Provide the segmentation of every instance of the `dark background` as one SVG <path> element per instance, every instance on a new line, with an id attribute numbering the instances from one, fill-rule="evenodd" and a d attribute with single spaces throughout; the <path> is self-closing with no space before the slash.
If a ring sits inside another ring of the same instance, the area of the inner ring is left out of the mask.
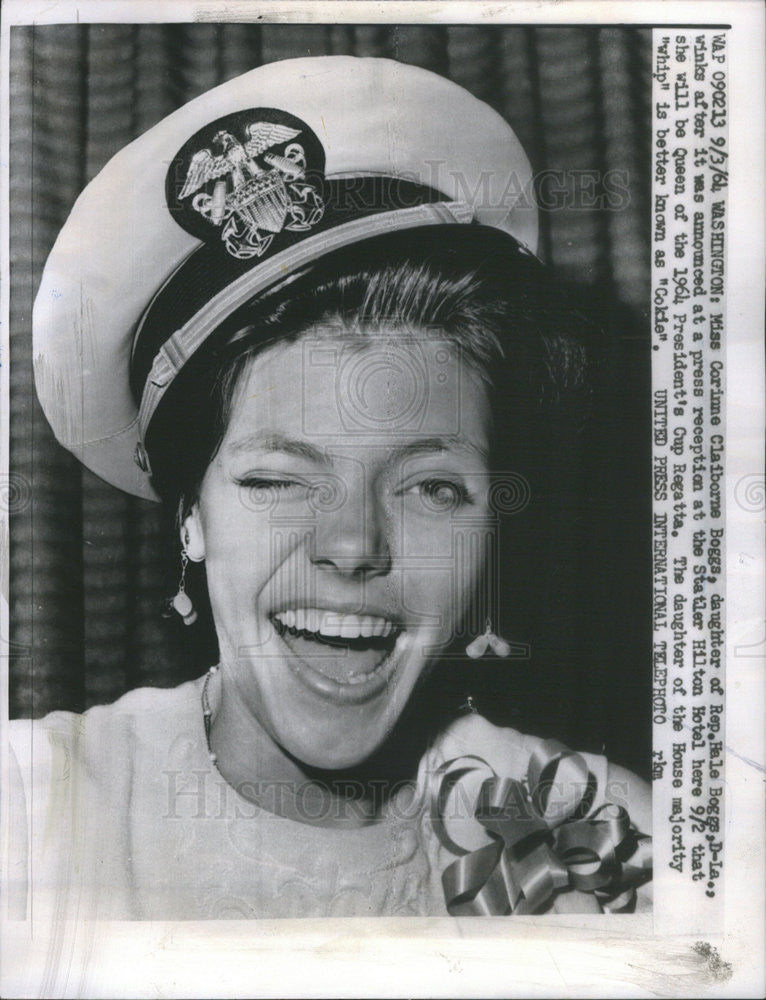
<path id="1" fill-rule="evenodd" d="M 596 433 L 583 455 L 576 538 L 557 555 L 565 566 L 550 604 L 535 602 L 544 627 L 532 635 L 532 658 L 467 674 L 465 686 L 493 721 L 565 740 L 578 749 L 597 751 L 646 775 L 650 753 L 650 623 L 649 248 L 651 32 L 633 28 L 192 24 L 18 27 L 11 31 L 11 477 L 9 495 L 11 535 L 11 717 L 40 716 L 54 709 L 82 710 L 141 685 L 168 686 L 205 672 L 211 653 L 194 631 L 160 615 L 163 599 L 174 592 L 178 574 L 170 522 L 159 506 L 121 494 L 83 468 L 57 445 L 35 399 L 31 366 L 31 307 L 45 258 L 79 191 L 123 145 L 200 92 L 262 63 L 300 55 L 345 54 L 385 56 L 420 65 L 450 77 L 495 107 L 514 127 L 537 171 L 566 170 L 563 196 L 541 214 L 541 253 L 566 279 L 578 283 L 609 328 L 612 367 L 597 407 Z M 610 207 L 602 179 L 623 170 L 630 197 Z M 577 192 L 576 170 L 595 178 Z"/>

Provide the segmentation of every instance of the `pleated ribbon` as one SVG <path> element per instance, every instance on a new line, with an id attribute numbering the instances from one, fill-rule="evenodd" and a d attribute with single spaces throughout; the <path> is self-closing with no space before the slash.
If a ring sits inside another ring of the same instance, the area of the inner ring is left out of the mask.
<path id="1" fill-rule="evenodd" d="M 441 844 L 457 857 L 441 874 L 448 912 L 453 916 L 531 914 L 544 910 L 561 891 L 573 889 L 592 894 L 593 910 L 620 912 L 632 910 L 637 887 L 651 878 L 651 838 L 633 830 L 627 809 L 609 802 L 587 815 L 597 791 L 585 760 L 556 740 L 546 741 L 532 754 L 524 782 L 498 776 L 482 757 L 467 755 L 446 761 L 436 771 L 430 805 L 432 824 Z M 447 830 L 449 799 L 459 782 L 470 773 L 484 770 L 490 775 L 484 780 L 473 808 L 473 818 L 490 838 L 488 845 L 468 850 L 455 841 Z"/>

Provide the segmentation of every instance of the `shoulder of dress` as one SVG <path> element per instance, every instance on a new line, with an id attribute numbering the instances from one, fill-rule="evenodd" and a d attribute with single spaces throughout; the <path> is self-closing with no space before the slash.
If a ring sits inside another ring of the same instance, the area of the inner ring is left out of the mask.
<path id="1" fill-rule="evenodd" d="M 432 771 L 444 762 L 462 756 L 472 756 L 481 758 L 500 776 L 521 780 L 525 777 L 532 754 L 541 749 L 546 742 L 542 737 L 522 733 L 513 728 L 496 726 L 477 713 L 472 713 L 457 718 L 439 735 L 424 760 L 427 769 Z M 577 751 L 586 763 L 592 780 L 603 796 L 606 789 L 609 764 L 607 759 L 601 755 Z"/>
<path id="2" fill-rule="evenodd" d="M 10 720 L 7 725 L 7 737 L 11 750 L 21 766 L 28 765 L 34 762 L 36 766 L 44 766 L 50 757 L 51 749 L 56 746 L 66 747 L 74 744 L 82 731 L 84 715 L 70 711 L 56 710 L 42 717 L 33 719 L 27 718 Z"/>
<path id="3" fill-rule="evenodd" d="M 196 712 L 200 706 L 201 690 L 204 678 L 199 678 L 171 688 L 149 687 L 141 687 L 129 691 L 110 704 L 95 706 L 85 712 L 83 717 L 89 720 L 102 719 L 116 719 L 120 717 L 148 717 L 155 714 L 172 716 L 178 712 L 188 711 L 191 707 Z"/>
<path id="4" fill-rule="evenodd" d="M 184 683 L 174 688 L 139 688 L 128 692 L 110 704 L 93 706 L 83 713 L 56 710 L 38 719 L 12 720 L 8 726 L 8 738 L 15 756 L 19 762 L 34 761 L 36 767 L 45 766 L 51 754 L 61 751 L 67 756 L 84 757 L 92 746 L 101 755 L 107 746 L 123 745 L 147 731 L 156 728 L 159 719 L 165 733 L 174 729 L 174 723 L 195 719 L 200 705 L 201 679 Z"/>
<path id="5" fill-rule="evenodd" d="M 442 732 L 442 738 L 465 743 L 473 741 L 494 741 L 498 740 L 509 741 L 520 744 L 530 738 L 510 727 L 496 726 L 478 712 L 471 712 L 454 718 Z"/>
<path id="6" fill-rule="evenodd" d="M 512 728 L 496 726 L 476 712 L 456 718 L 442 731 L 427 754 L 429 767 L 438 767 L 441 763 L 462 756 L 472 756 L 482 758 L 496 773 L 515 778 L 521 778 L 525 772 L 531 753 L 543 742 L 539 738 L 526 735 Z"/>

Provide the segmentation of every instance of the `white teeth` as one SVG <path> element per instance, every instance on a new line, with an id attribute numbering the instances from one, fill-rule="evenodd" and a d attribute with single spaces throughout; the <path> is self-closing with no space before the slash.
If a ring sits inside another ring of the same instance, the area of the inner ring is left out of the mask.
<path id="1" fill-rule="evenodd" d="M 358 638 L 361 634 L 361 619 L 355 615 L 342 615 L 339 619 L 339 635 L 345 638 Z M 332 616 L 327 616 L 326 621 L 332 619 Z"/>
<path id="2" fill-rule="evenodd" d="M 343 625 L 341 620 L 330 615 L 324 615 L 321 627 L 321 634 L 328 637 L 339 637 L 343 635 Z"/>
<path id="3" fill-rule="evenodd" d="M 315 632 L 327 637 L 339 637 L 351 639 L 360 638 L 387 637 L 391 635 L 395 627 L 393 622 L 381 617 L 366 615 L 345 614 L 323 611 L 313 608 L 282 611 L 274 615 L 284 626 L 301 631 Z"/>

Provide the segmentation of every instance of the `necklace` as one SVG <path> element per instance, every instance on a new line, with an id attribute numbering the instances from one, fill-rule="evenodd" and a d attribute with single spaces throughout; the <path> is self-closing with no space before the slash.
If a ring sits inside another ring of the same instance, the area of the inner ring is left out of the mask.
<path id="1" fill-rule="evenodd" d="M 202 689 L 201 696 L 202 710 L 208 756 L 218 771 L 217 756 L 211 748 L 210 735 L 212 715 L 208 694 L 209 683 L 213 675 L 218 672 L 218 666 L 212 666 L 206 674 Z"/>

